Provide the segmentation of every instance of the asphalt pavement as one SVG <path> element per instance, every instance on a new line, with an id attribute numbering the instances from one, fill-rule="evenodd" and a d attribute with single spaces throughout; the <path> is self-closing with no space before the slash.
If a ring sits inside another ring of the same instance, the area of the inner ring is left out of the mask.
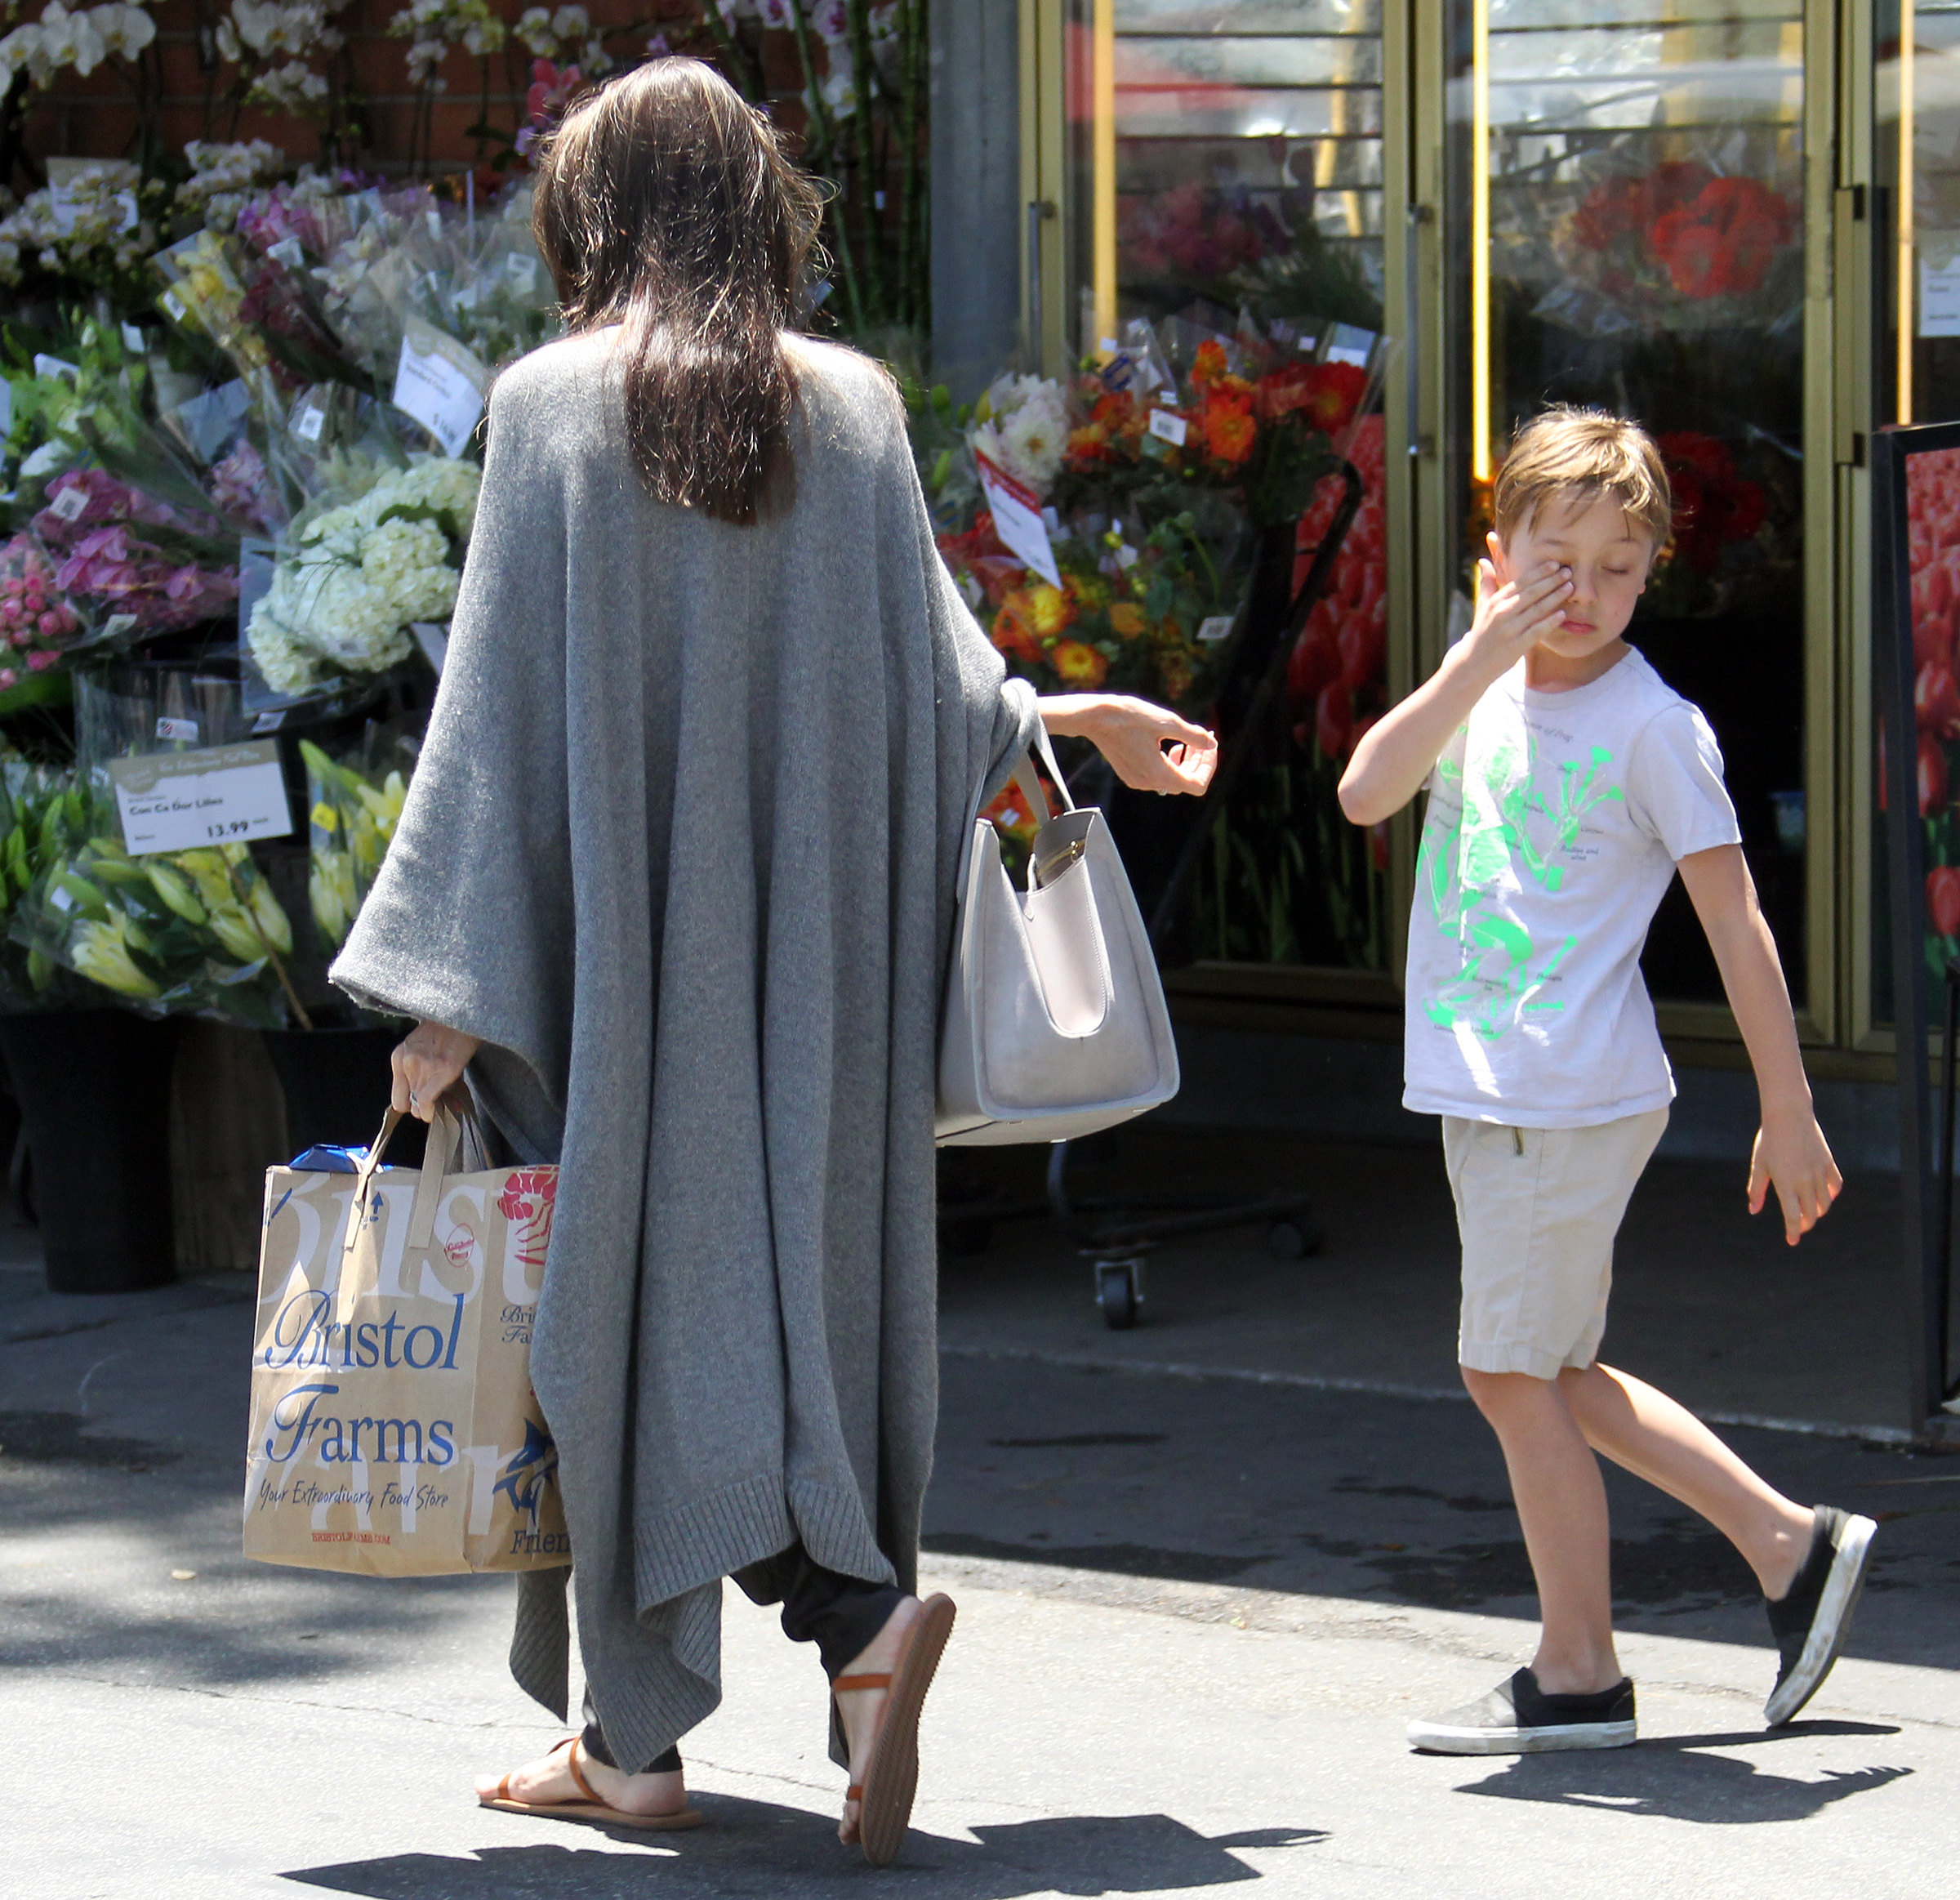
<path id="1" fill-rule="evenodd" d="M 826 1757 L 822 1682 L 813 1657 L 731 1591 L 724 1707 L 682 1745 L 704 1829 L 650 1840 L 490 1813 L 473 1804 L 472 1773 L 516 1764 L 563 1733 L 506 1675 L 510 1580 L 363 1581 L 247 1563 L 237 1546 L 251 1290 L 219 1278 L 110 1300 L 50 1297 L 18 1242 L 0 1284 L 0 1722 L 17 1787 L 6 1809 L 0 1893 L 50 1900 L 220 1900 L 321 1891 L 394 1900 L 558 1900 L 888 1892 L 949 1900 L 1175 1893 L 1233 1884 L 1267 1894 L 1448 1900 L 1580 1895 L 1920 1900 L 1950 1885 L 1959 1850 L 1960 1460 L 1847 1437 L 1738 1427 L 1733 1439 L 1784 1489 L 1881 1518 L 1876 1570 L 1846 1657 L 1802 1721 L 1771 1734 L 1761 1724 L 1774 1661 L 1745 1568 L 1717 1537 L 1637 1483 L 1612 1478 L 1624 1659 L 1640 1684 L 1642 1743 L 1625 1752 L 1475 1760 L 1412 1755 L 1401 1736 L 1411 1715 L 1480 1694 L 1529 1656 L 1529 1577 L 1494 1443 L 1463 1403 L 1182 1364 L 1175 1315 L 1130 1336 L 1071 1335 L 1066 1352 L 983 1321 L 990 1272 L 1013 1286 L 1013 1253 L 950 1267 L 941 1451 L 927 1521 L 927 1581 L 954 1594 L 961 1618 L 927 1714 L 921 1797 L 902 1863 L 880 1874 L 833 1839 L 843 1777 Z"/>

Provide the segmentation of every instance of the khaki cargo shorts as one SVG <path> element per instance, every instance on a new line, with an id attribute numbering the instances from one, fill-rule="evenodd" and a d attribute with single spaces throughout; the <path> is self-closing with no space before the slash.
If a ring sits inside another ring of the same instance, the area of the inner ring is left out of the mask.
<path id="1" fill-rule="evenodd" d="M 1442 1118 L 1446 1166 L 1458 1215 L 1463 1253 L 1463 1291 L 1459 1363 L 1473 1370 L 1554 1379 L 1563 1368 L 1588 1367 L 1597 1355 L 1606 1321 L 1614 1242 L 1630 1195 L 1667 1124 L 1669 1112 L 1664 1107 L 1603 1124 L 1571 1129 L 1523 1129 L 1447 1116 Z"/>

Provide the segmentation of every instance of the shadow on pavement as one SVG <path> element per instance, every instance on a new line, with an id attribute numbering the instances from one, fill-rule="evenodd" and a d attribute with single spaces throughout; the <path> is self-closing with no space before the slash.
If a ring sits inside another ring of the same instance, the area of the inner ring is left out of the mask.
<path id="1" fill-rule="evenodd" d="M 1815 1780 L 1775 1774 L 1748 1761 L 1701 1751 L 1822 1736 L 1896 1734 L 1895 1727 L 1843 1722 L 1816 1722 L 1770 1732 L 1669 1737 L 1624 1750 L 1517 1756 L 1496 1774 L 1459 1788 L 1461 1793 L 1728 1826 L 1802 1821 L 1852 1795 L 1889 1785 L 1915 1772 L 1908 1767 L 1878 1765 L 1851 1770 L 1826 1768 Z"/>
<path id="2" fill-rule="evenodd" d="M 764 1890 L 774 1875 L 804 1893 L 862 1880 L 868 1871 L 853 1851 L 840 1849 L 829 1818 L 777 1804 L 703 1794 L 696 1798 L 711 1825 L 677 1845 L 670 1839 L 655 1849 L 626 1831 L 590 1830 L 635 1851 L 550 1844 L 477 1849 L 471 1859 L 415 1853 L 290 1871 L 281 1877 L 323 1889 L 385 1900 L 493 1900 L 576 1892 L 581 1900 L 644 1896 L 655 1858 L 663 1893 L 724 1893 L 728 1875 L 738 1871 L 744 1890 Z M 1326 1838 L 1326 1830 L 1270 1828 L 1208 1838 L 1165 1814 L 1049 1817 L 975 1828 L 976 1843 L 913 1831 L 901 1860 L 888 1875 L 969 1900 L 1011 1900 L 1040 1893 L 1087 1897 L 1191 1889 L 1262 1878 L 1232 1850 L 1310 1845 Z"/>

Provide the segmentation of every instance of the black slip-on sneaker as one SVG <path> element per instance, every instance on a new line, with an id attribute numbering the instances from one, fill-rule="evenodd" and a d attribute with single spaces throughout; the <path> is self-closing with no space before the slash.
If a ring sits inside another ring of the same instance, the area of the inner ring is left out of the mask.
<path id="1" fill-rule="evenodd" d="M 1816 1507 L 1811 1548 L 1790 1588 L 1781 1599 L 1765 1601 L 1767 1617 L 1782 1659 L 1779 1676 L 1765 1707 L 1766 1723 L 1771 1728 L 1791 1721 L 1822 1684 L 1841 1651 L 1867 1574 L 1875 1521 L 1831 1507 Z"/>
<path id="2" fill-rule="evenodd" d="M 1483 1697 L 1448 1713 L 1412 1722 L 1407 1732 L 1410 1745 L 1420 1751 L 1454 1755 L 1513 1754 L 1626 1746 L 1636 1741 L 1635 1691 L 1629 1678 L 1604 1691 L 1589 1694 L 1547 1694 L 1540 1689 L 1530 1669 L 1527 1666 Z"/>

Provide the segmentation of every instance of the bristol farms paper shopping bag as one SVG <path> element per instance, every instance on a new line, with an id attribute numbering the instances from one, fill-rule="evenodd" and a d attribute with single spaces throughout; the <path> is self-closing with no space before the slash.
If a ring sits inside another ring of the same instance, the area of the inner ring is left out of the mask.
<path id="1" fill-rule="evenodd" d="M 431 1126 L 423 1170 L 383 1169 L 381 1157 L 399 1118 L 393 1112 L 358 1173 L 269 1170 L 253 1357 L 244 1515 L 244 1554 L 268 1562 L 389 1577 L 548 1568 L 570 1563 L 553 1444 L 528 1381 L 528 1353 L 558 1178 L 551 1166 L 455 1171 L 458 1124 L 442 1110 Z"/>

